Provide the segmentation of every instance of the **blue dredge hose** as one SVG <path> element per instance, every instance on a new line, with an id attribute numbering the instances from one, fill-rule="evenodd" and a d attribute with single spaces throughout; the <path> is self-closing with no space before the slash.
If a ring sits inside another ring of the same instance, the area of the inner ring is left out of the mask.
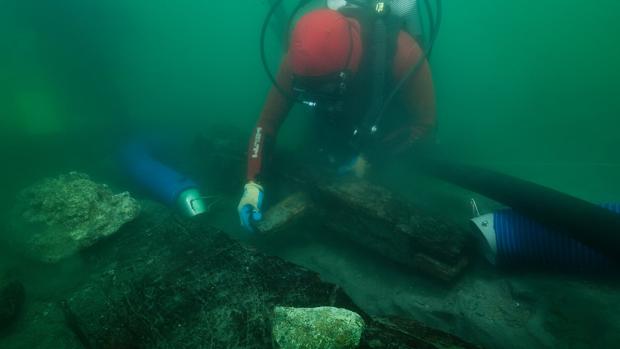
<path id="1" fill-rule="evenodd" d="M 497 265 L 518 267 L 531 266 L 570 270 L 597 271 L 607 271 L 613 268 L 614 263 L 612 259 L 590 247 L 572 238 L 552 230 L 522 214 L 509 209 L 505 209 L 475 218 L 472 220 L 484 237 L 485 255 L 490 262 Z M 620 215 L 620 204 L 607 204 L 601 206 Z M 596 230 L 596 225 L 591 228 Z"/>
<path id="2" fill-rule="evenodd" d="M 197 188 L 197 184 L 189 178 L 166 166 L 159 161 L 154 159 L 147 145 L 140 142 L 134 142 L 125 146 L 122 156 L 125 168 L 132 180 L 141 186 L 158 200 L 170 206 L 175 206 L 181 193 L 192 188 Z"/>

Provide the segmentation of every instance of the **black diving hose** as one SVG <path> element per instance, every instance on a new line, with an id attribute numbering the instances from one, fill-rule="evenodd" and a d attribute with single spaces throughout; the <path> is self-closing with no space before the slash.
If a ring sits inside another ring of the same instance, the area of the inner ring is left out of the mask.
<path id="1" fill-rule="evenodd" d="M 441 156 L 417 156 L 415 162 L 417 168 L 423 172 L 440 179 L 481 194 L 506 205 L 518 212 L 557 232 L 568 236 L 604 254 L 617 263 L 620 263 L 620 215 L 600 206 L 544 186 L 505 174 L 479 167 L 452 162 Z"/>
<path id="2" fill-rule="evenodd" d="M 280 86 L 270 69 L 267 60 L 265 48 L 265 41 L 267 29 L 272 18 L 279 6 L 282 4 L 283 0 L 277 0 L 271 7 L 264 21 L 261 29 L 260 38 L 260 49 L 261 61 L 264 69 L 269 79 L 278 92 L 287 99 L 292 101 L 296 100 Z"/>

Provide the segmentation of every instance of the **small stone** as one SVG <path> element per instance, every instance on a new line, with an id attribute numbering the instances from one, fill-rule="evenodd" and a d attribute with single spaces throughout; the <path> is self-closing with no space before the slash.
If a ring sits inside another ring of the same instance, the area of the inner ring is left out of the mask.
<path id="1" fill-rule="evenodd" d="M 306 308 L 276 307 L 272 334 L 277 347 L 281 349 L 307 349 L 322 348 L 345 349 L 358 347 L 365 325 L 361 316 L 354 312 L 345 309 L 330 307 Z"/>
<path id="2" fill-rule="evenodd" d="M 21 283 L 14 281 L 5 286 L 0 288 L 0 330 L 3 330 L 11 325 L 18 315 L 23 305 L 25 298 L 25 291 L 23 286 Z"/>
<path id="3" fill-rule="evenodd" d="M 257 229 L 262 233 L 277 233 L 289 228 L 295 224 L 303 218 L 314 208 L 310 198 L 304 192 L 298 192 L 289 196 L 274 206 L 266 212 L 263 220 L 257 223 Z"/>

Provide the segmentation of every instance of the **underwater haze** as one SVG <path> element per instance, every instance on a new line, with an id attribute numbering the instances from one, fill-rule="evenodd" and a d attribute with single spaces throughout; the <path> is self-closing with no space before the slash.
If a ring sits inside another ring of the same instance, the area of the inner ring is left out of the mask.
<path id="1" fill-rule="evenodd" d="M 1 96 L 0 111 L 3 148 L 61 134 L 70 137 L 108 137 L 130 124 L 154 128 L 199 128 L 210 121 L 230 123 L 249 133 L 259 112 L 269 84 L 259 62 L 259 30 L 268 8 L 268 1 L 246 1 L 234 3 L 185 0 L 179 3 L 131 1 L 21 1 L 5 0 L 0 3 L 0 43 L 5 54 L 0 57 Z M 444 6 L 444 21 L 432 61 L 437 97 L 441 141 L 462 151 L 464 159 L 499 168 L 594 201 L 614 200 L 620 192 L 616 151 L 620 142 L 617 132 L 620 103 L 616 97 L 620 87 L 620 47 L 617 43 L 620 24 L 614 19 L 620 5 L 614 0 L 602 0 L 591 4 L 575 0 L 551 0 L 535 3 L 508 1 L 490 4 L 484 1 L 449 1 Z M 8 172 L 37 172 L 41 164 L 33 163 L 8 165 Z M 269 55 L 275 64 L 278 59 L 278 47 Z"/>
<path id="2" fill-rule="evenodd" d="M 444 26 L 432 61 L 438 94 L 441 140 L 463 151 L 463 156 L 473 162 L 487 164 L 596 202 L 617 200 L 620 188 L 617 180 L 620 170 L 615 152 L 620 142 L 619 131 L 620 101 L 615 97 L 620 89 L 620 47 L 616 38 L 620 28 L 614 14 L 620 10 L 620 3 L 610 0 L 592 2 L 551 0 L 539 2 L 504 1 L 491 4 L 483 1 L 455 1 L 446 4 Z"/>
<path id="3" fill-rule="evenodd" d="M 20 190 L 40 180 L 72 171 L 86 172 L 96 181 L 109 182 L 116 192 L 127 190 L 118 159 L 118 150 L 132 135 L 159 134 L 173 139 L 181 150 L 174 149 L 180 168 L 229 180 L 225 188 L 206 188 L 205 192 L 243 191 L 245 168 L 206 168 L 187 164 L 196 153 L 183 153 L 205 135 L 229 136 L 237 146 L 246 147 L 271 85 L 262 65 L 260 55 L 260 29 L 273 0 L 216 1 L 202 0 L 159 1 L 129 0 L 0 0 L 0 157 L 0 219 L 7 222 Z M 620 0 L 577 1 L 573 0 L 518 1 L 448 0 L 443 1 L 443 23 L 430 61 L 437 98 L 438 140 L 463 162 L 509 174 L 597 204 L 620 201 L 620 29 Z M 588 337 L 605 330 L 596 343 L 604 348 L 620 338 L 609 331 L 620 328 L 620 297 L 618 281 L 570 275 L 547 277 L 543 272 L 507 274 L 483 266 L 467 278 L 460 294 L 480 292 L 454 306 L 454 313 L 470 312 L 482 318 L 496 316 L 506 321 L 506 328 L 471 329 L 447 314 L 441 300 L 457 293 L 420 278 L 408 279 L 407 273 L 338 244 L 326 247 L 313 244 L 269 247 L 265 250 L 320 273 L 329 281 L 343 286 L 355 303 L 371 314 L 403 313 L 483 347 L 505 348 L 500 339 L 523 335 L 523 347 L 516 341 L 509 348 L 569 346 L 589 348 Z M 73 291 L 90 275 L 89 267 L 73 260 L 56 269 L 23 259 L 0 239 L 0 288 L 3 274 L 19 273 L 38 302 L 46 302 Z M 531 315 L 536 312 L 515 300 L 515 313 L 507 316 L 499 306 L 471 307 L 486 295 L 481 290 L 491 279 L 503 282 L 483 290 L 526 300 L 548 297 L 550 303 L 536 303 L 548 317 Z M 308 124 L 308 113 L 296 106 L 278 138 L 279 150 L 297 149 Z M 212 221 L 231 236 L 244 240 L 244 233 L 238 225 L 236 198 L 224 198 Z M 288 18 L 276 17 L 267 34 L 266 48 L 271 70 L 276 69 L 284 50 L 283 39 Z M 440 205 L 457 200 L 467 209 L 468 194 L 459 190 L 453 199 L 445 199 L 452 187 L 422 180 L 438 187 L 424 188 L 423 198 L 429 198 L 435 212 L 454 208 Z M 404 168 L 394 165 L 391 186 L 413 196 L 418 188 Z M 25 348 L 33 344 L 30 334 L 14 339 L 0 329 L 0 347 Z M 416 297 L 422 297 L 442 310 L 424 313 Z M 298 1 L 284 0 L 284 12 L 289 13 Z M 435 189 L 445 198 L 431 198 Z M 517 281 L 522 288 L 503 285 Z M 8 228 L 0 228 L 0 234 L 8 235 Z M 561 291 L 575 285 L 575 291 Z M 519 320 L 532 319 L 524 326 Z M 29 327 L 20 324 L 15 331 Z"/>
<path id="4" fill-rule="evenodd" d="M 108 140 L 129 127 L 197 129 L 214 121 L 228 123 L 249 134 L 259 112 L 269 85 L 259 60 L 259 30 L 269 5 L 268 1 L 245 1 L 234 4 L 189 0 L 178 3 L 130 1 L 5 1 L 0 2 L 0 43 L 5 54 L 0 57 L 1 97 L 0 109 L 3 149 L 10 149 L 9 158 L 25 161 L 24 154 L 15 155 L 15 144 L 24 147 L 45 137 L 82 137 Z M 620 46 L 616 43 L 620 27 L 614 16 L 620 8 L 616 1 L 604 0 L 593 3 L 553 0 L 536 3 L 505 1 L 497 3 L 471 0 L 444 3 L 444 21 L 431 63 L 437 91 L 440 140 L 451 148 L 458 149 L 467 161 L 491 166 L 596 202 L 614 200 L 620 193 L 617 156 L 620 103 L 616 97 L 620 87 Z M 4 176 L 45 171 L 40 158 L 24 163 L 11 163 Z M 280 49 L 271 31 L 269 58 L 277 64 Z M 59 154 L 46 154 L 47 161 Z M 98 147 L 94 141 L 86 146 Z"/>

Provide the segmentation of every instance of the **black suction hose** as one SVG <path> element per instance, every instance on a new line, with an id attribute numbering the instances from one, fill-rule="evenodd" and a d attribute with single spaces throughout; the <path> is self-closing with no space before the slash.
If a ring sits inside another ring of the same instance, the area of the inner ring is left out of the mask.
<path id="1" fill-rule="evenodd" d="M 281 4 L 284 0 L 277 0 L 271 7 L 264 21 L 261 29 L 260 40 L 260 51 L 262 64 L 265 71 L 273 86 L 279 91 L 281 95 L 290 100 L 295 100 L 292 96 L 279 85 L 276 79 L 273 74 L 269 68 L 266 56 L 265 47 L 265 41 L 267 29 L 271 20 L 277 9 Z"/>
<path id="2" fill-rule="evenodd" d="M 434 13 L 432 7 L 430 0 L 425 0 L 425 5 L 427 14 L 429 18 L 429 27 L 430 31 L 429 44 L 426 53 L 427 59 L 431 60 L 430 59 L 434 45 L 438 36 L 443 18 L 443 13 L 442 0 L 435 0 L 435 7 L 436 9 Z"/>
<path id="3" fill-rule="evenodd" d="M 430 35 L 429 39 L 427 52 L 431 51 L 433 43 L 436 30 L 435 25 L 435 19 L 432 7 L 430 0 L 424 0 L 424 2 L 425 8 L 429 23 L 429 25 L 428 23 Z"/>
<path id="4" fill-rule="evenodd" d="M 301 0 L 294 9 L 289 18 L 289 20 L 287 24 L 287 33 L 285 42 L 283 45 L 288 48 L 290 38 L 289 36 L 292 30 L 292 28 L 293 22 L 298 12 L 304 7 L 309 4 L 312 0 Z"/>
<path id="5" fill-rule="evenodd" d="M 506 205 L 555 231 L 566 235 L 601 252 L 616 262 L 620 264 L 620 215 L 606 209 L 583 200 L 537 184 L 508 175 L 474 166 L 459 164 L 447 161 L 445 157 L 431 156 L 417 156 L 415 161 L 416 167 L 425 173 L 483 195 Z"/>

